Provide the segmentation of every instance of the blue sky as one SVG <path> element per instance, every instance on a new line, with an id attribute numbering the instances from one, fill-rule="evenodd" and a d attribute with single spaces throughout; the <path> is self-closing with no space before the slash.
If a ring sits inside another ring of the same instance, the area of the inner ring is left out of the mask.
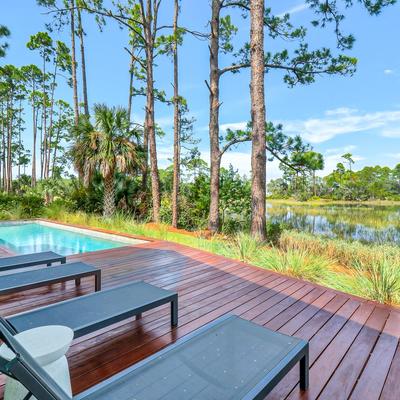
<path id="1" fill-rule="evenodd" d="M 357 6 L 350 10 L 343 26 L 357 38 L 353 51 L 347 53 L 359 59 L 358 72 L 352 77 L 321 77 L 312 85 L 287 88 L 280 72 L 273 71 L 266 76 L 266 106 L 268 120 L 282 123 L 287 134 L 300 134 L 325 156 L 326 168 L 321 174 L 331 171 L 345 152 L 352 152 L 356 161 L 356 168 L 376 164 L 392 166 L 400 162 L 400 51 L 398 47 L 400 28 L 398 19 L 400 4 L 386 10 L 379 17 L 370 17 L 362 8 Z M 128 55 L 124 49 L 127 42 L 127 32 L 110 20 L 101 34 L 91 16 L 85 16 L 89 101 L 126 106 L 128 78 Z M 196 118 L 195 133 L 201 140 L 200 147 L 204 159 L 208 159 L 208 91 L 203 80 L 208 79 L 208 52 L 207 43 L 187 36 L 180 52 L 180 84 L 182 95 L 187 98 L 192 115 Z M 0 23 L 8 26 L 12 33 L 8 55 L 0 62 L 21 65 L 39 62 L 38 55 L 28 50 L 25 45 L 31 35 L 44 29 L 44 24 L 52 18 L 32 0 L 2 0 Z M 239 74 L 224 76 L 221 82 L 221 97 L 222 105 L 220 113 L 221 128 L 242 126 L 250 119 L 249 72 L 245 71 Z M 310 47 L 334 46 L 335 42 L 331 26 L 324 30 L 311 28 L 312 13 L 301 0 L 274 0 L 266 3 L 277 13 L 291 12 L 293 23 L 309 27 Z M 199 31 L 206 31 L 210 12 L 209 1 L 183 0 L 182 6 L 181 24 Z M 172 109 L 158 104 L 155 112 L 157 121 L 167 134 L 158 141 L 160 166 L 166 166 L 172 154 Z M 250 173 L 250 147 L 246 143 L 224 155 L 223 166 L 231 164 L 242 173 Z M 172 97 L 172 64 L 169 59 L 159 58 L 156 70 L 156 85 Z M 238 46 L 247 39 L 249 20 L 243 20 L 235 12 L 232 17 L 239 27 L 239 32 L 234 42 Z M 173 0 L 163 0 L 161 22 L 171 23 L 173 9 Z M 57 97 L 72 102 L 72 91 L 65 85 L 61 85 L 57 90 Z M 134 101 L 133 112 L 136 119 L 141 122 L 143 114 L 143 102 L 141 98 Z M 265 46 L 266 51 L 283 49 L 287 44 L 266 39 Z M 277 162 L 270 162 L 267 168 L 268 180 L 280 175 Z M 52 36 L 69 43 L 68 35 L 62 32 Z M 29 122 L 25 133 L 27 145 L 31 143 Z M 230 63 L 230 57 L 222 57 L 221 66 Z M 31 120 L 28 113 L 25 118 Z"/>

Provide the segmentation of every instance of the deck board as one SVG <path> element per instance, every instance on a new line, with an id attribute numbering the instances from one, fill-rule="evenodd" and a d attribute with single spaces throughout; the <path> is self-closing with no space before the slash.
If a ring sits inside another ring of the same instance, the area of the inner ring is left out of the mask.
<path id="1" fill-rule="evenodd" d="M 398 309 L 384 306 L 302 281 L 294 279 L 192 248 L 162 241 L 153 242 L 67 257 L 69 261 L 83 261 L 102 268 L 103 289 L 132 281 L 141 280 L 179 293 L 179 326 L 171 330 L 168 306 L 146 312 L 141 320 L 127 320 L 75 340 L 68 354 L 71 371 L 73 391 L 77 393 L 124 369 L 206 323 L 226 313 L 233 313 L 275 330 L 302 338 L 310 341 L 310 390 L 306 395 L 300 392 L 298 386 L 298 367 L 294 368 L 267 398 L 272 399 L 350 399 L 394 399 L 399 397 L 400 361 L 400 315 Z M 14 295 L 2 296 L 0 300 L 0 315 L 8 315 L 92 292 L 94 283 L 87 277 L 77 289 L 73 283 L 59 284 Z M 5 377 L 0 377 L 0 396 Z"/>

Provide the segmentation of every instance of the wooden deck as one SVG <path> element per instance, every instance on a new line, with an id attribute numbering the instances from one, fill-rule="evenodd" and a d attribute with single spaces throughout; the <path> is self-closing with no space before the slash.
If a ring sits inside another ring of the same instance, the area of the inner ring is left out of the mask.
<path id="1" fill-rule="evenodd" d="M 143 319 L 136 321 L 129 320 L 76 340 L 68 354 L 74 392 L 77 393 L 110 376 L 164 347 L 173 341 L 225 313 L 234 313 L 272 329 L 310 341 L 310 389 L 308 393 L 300 393 L 298 386 L 298 368 L 294 369 L 267 398 L 276 399 L 400 399 L 400 349 L 399 345 L 400 327 L 400 312 L 396 309 L 383 306 L 301 281 L 286 277 L 188 247 L 160 241 L 69 257 L 69 260 L 81 260 L 103 268 L 103 289 L 134 280 L 143 280 L 158 286 L 179 291 L 179 327 L 171 331 L 168 306 L 144 314 Z M 85 277 L 79 290 L 71 283 L 38 289 L 13 296 L 3 296 L 0 301 L 1 315 L 8 315 L 93 291 L 94 284 L 92 279 Z M 0 376 L 0 385 L 5 382 Z"/>

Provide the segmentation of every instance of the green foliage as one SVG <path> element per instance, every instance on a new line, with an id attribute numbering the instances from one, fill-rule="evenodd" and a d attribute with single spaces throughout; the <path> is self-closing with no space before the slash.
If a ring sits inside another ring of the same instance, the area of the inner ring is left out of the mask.
<path id="1" fill-rule="evenodd" d="M 90 185 L 86 187 L 78 182 L 74 181 L 72 190 L 70 196 L 71 205 L 70 208 L 73 211 L 82 211 L 88 213 L 102 213 L 103 209 L 103 186 L 100 177 L 97 177 L 97 179 L 93 179 Z"/>
<path id="2" fill-rule="evenodd" d="M 266 235 L 268 244 L 275 246 L 279 244 L 280 239 L 284 231 L 284 227 L 281 223 L 275 222 L 267 221 L 266 226 Z"/>
<path id="3" fill-rule="evenodd" d="M 10 32 L 9 30 L 6 26 L 2 25 L 0 25 L 0 38 L 6 37 L 10 36 Z M 6 53 L 7 48 L 8 50 L 8 43 L 6 42 L 2 43 L 0 43 L 0 58 L 5 57 Z"/>
<path id="4" fill-rule="evenodd" d="M 27 44 L 27 48 L 31 50 L 38 50 L 42 58 L 46 61 L 50 61 L 50 56 L 53 51 L 53 42 L 51 38 L 47 32 L 39 32 L 34 35 L 31 35 L 28 43 Z"/>
<path id="5" fill-rule="evenodd" d="M 71 200 L 57 199 L 46 206 L 43 213 L 43 217 L 45 218 L 52 219 L 56 219 L 62 216 L 63 214 L 68 212 L 72 207 Z"/>
<path id="6" fill-rule="evenodd" d="M 19 210 L 21 218 L 35 218 L 41 216 L 44 209 L 44 200 L 42 197 L 35 195 L 25 195 L 20 198 L 19 205 Z"/>
<path id="7" fill-rule="evenodd" d="M 223 53 L 228 54 L 226 53 L 231 53 L 233 50 L 232 40 L 233 36 L 237 33 L 238 29 L 235 25 L 233 25 L 230 15 L 226 15 L 226 16 L 220 18 L 220 46 Z"/>
<path id="8" fill-rule="evenodd" d="M 224 232 L 229 233 L 236 232 L 245 229 L 248 225 L 250 220 L 251 206 L 251 183 L 249 179 L 241 177 L 231 165 L 227 171 L 224 167 L 221 171 L 220 182 L 220 205 L 221 221 Z"/>
<path id="9" fill-rule="evenodd" d="M 186 173 L 188 178 L 181 183 L 180 194 L 180 213 L 178 225 L 188 230 L 203 229 L 207 226 L 207 220 L 209 208 L 209 203 L 210 179 L 208 174 L 208 170 L 202 171 L 202 165 L 191 160 L 187 165 Z M 228 169 L 221 168 L 220 187 L 220 204 L 222 224 L 222 229 L 224 233 L 234 233 L 248 227 L 250 216 L 250 195 L 251 185 L 248 179 L 239 175 L 232 167 Z M 160 171 L 161 185 L 164 193 L 162 197 L 160 215 L 161 213 L 161 220 L 165 223 L 170 224 L 172 219 L 171 210 L 172 178 L 172 170 L 170 169 Z"/>
<path id="10" fill-rule="evenodd" d="M 371 15 L 377 15 L 382 11 L 384 7 L 395 4 L 397 0 L 346 0 L 342 1 L 334 0 L 306 0 L 306 2 L 315 13 L 317 17 L 312 23 L 314 26 L 318 26 L 325 28 L 328 24 L 332 24 L 334 27 L 334 31 L 336 35 L 338 47 L 344 49 L 352 49 L 355 39 L 353 35 L 349 34 L 344 34 L 341 26 L 345 18 L 346 10 L 356 3 L 361 3 Z"/>
<path id="11" fill-rule="evenodd" d="M 15 207 L 18 202 L 18 196 L 14 195 L 15 194 L 0 193 L 0 211 L 6 211 L 10 210 Z"/>
<path id="12" fill-rule="evenodd" d="M 131 129 L 128 113 L 126 109 L 113 107 L 108 107 L 104 104 L 96 104 L 94 107 L 94 118 L 95 122 L 94 127 L 86 116 L 81 117 L 77 126 L 74 127 L 72 131 L 74 139 L 74 143 L 71 149 L 71 155 L 74 161 L 75 167 L 83 178 L 85 186 L 89 185 L 92 177 L 95 173 L 99 173 L 104 179 L 103 202 L 103 210 L 104 216 L 110 217 L 115 211 L 115 175 L 118 173 L 135 173 L 142 163 L 142 153 L 139 147 L 131 138 L 135 136 Z"/>

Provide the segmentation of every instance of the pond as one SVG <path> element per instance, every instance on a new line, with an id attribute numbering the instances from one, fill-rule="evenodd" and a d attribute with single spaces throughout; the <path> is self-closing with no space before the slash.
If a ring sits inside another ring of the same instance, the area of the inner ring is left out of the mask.
<path id="1" fill-rule="evenodd" d="M 362 204 L 352 205 L 345 204 L 325 205 L 289 205 L 278 203 L 267 203 L 267 215 L 269 220 L 286 224 L 289 228 L 307 232 L 318 235 L 322 235 L 350 240 L 357 240 L 366 243 L 390 243 L 400 245 L 400 205 L 391 206 L 379 205 L 366 205 Z"/>

